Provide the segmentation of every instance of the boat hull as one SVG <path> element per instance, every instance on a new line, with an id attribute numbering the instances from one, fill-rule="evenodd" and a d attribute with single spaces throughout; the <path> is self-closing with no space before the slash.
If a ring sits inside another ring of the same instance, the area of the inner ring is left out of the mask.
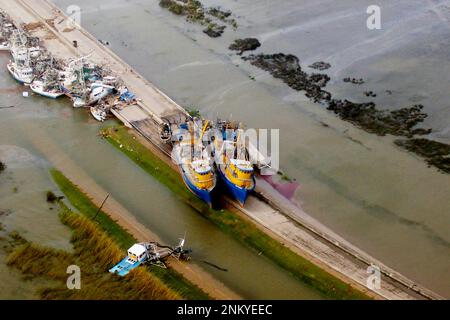
<path id="1" fill-rule="evenodd" d="M 219 168 L 218 172 L 223 185 L 231 196 L 236 200 L 238 201 L 241 206 L 244 206 L 249 195 L 254 191 L 256 183 L 256 181 L 254 177 L 252 177 L 253 181 L 253 187 L 251 188 L 243 188 L 239 187 L 234 184 L 228 179 L 227 178 L 220 168 Z"/>
<path id="2" fill-rule="evenodd" d="M 93 107 L 91 107 L 90 110 L 91 114 L 96 120 L 100 122 L 104 122 L 106 119 L 107 118 L 97 113 L 95 108 Z"/>
<path id="3" fill-rule="evenodd" d="M 190 191 L 199 198 L 206 203 L 211 207 L 213 206 L 213 198 L 212 191 L 214 190 L 209 190 L 201 189 L 197 187 L 189 180 L 184 172 L 183 168 L 180 167 L 181 173 L 185 184 Z"/>

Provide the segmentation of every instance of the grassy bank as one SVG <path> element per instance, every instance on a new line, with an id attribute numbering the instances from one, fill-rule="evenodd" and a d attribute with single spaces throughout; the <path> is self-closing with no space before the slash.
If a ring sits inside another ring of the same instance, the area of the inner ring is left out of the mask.
<path id="1" fill-rule="evenodd" d="M 143 169 L 174 192 L 186 203 L 193 207 L 205 217 L 216 225 L 224 232 L 231 235 L 244 244 L 260 252 L 293 275 L 297 279 L 317 290 L 326 297 L 332 299 L 368 299 L 368 296 L 328 273 L 292 251 L 260 230 L 252 223 L 247 221 L 226 209 L 220 211 L 211 209 L 186 189 L 178 172 L 174 171 L 171 167 L 138 141 L 123 125 L 105 129 L 102 133 L 106 140 L 120 150 Z"/>
<path id="2" fill-rule="evenodd" d="M 73 251 L 69 252 L 41 246 L 37 244 L 26 242 L 17 248 L 8 256 L 7 264 L 17 269 L 28 278 L 41 277 L 51 280 L 55 284 L 39 289 L 39 296 L 43 299 L 89 299 L 98 300 L 121 299 L 170 300 L 181 299 L 180 294 L 166 286 L 160 279 L 144 269 L 138 269 L 131 272 L 126 279 L 106 272 L 113 264 L 119 262 L 123 257 L 123 251 L 96 223 L 84 216 L 73 212 L 62 203 L 60 203 L 61 208 L 60 215 L 61 221 L 73 231 L 71 239 L 73 246 Z M 67 268 L 72 265 L 80 267 L 81 277 L 81 290 L 68 290 L 66 282 L 68 278 Z"/>
<path id="3" fill-rule="evenodd" d="M 154 266 L 148 268 L 152 275 L 156 276 L 160 280 L 169 288 L 185 299 L 202 300 L 211 298 L 196 286 L 190 283 L 174 270 L 170 269 L 162 269 Z M 60 172 L 56 170 L 51 170 L 52 177 L 56 183 L 72 205 L 87 218 L 91 219 L 97 214 L 98 208 L 83 192 Z M 126 230 L 113 220 L 104 212 L 100 211 L 97 216 L 95 221 L 97 226 L 111 238 L 120 250 L 120 255 L 122 258 L 126 254 L 126 250 L 138 241 Z M 108 269 L 106 267 L 103 272 Z"/>

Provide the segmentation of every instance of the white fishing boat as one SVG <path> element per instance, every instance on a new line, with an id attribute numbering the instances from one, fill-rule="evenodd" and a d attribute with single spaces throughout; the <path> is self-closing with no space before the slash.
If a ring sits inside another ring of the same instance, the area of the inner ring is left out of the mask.
<path id="1" fill-rule="evenodd" d="M 95 83 L 91 85 L 91 92 L 89 98 L 89 104 L 91 105 L 96 103 L 104 98 L 109 95 L 112 94 L 115 88 L 113 86 L 109 86 L 101 83 Z"/>
<path id="2" fill-rule="evenodd" d="M 44 81 L 38 80 L 36 80 L 31 83 L 30 88 L 31 90 L 37 94 L 42 95 L 42 96 L 55 99 L 60 97 L 65 94 L 60 90 L 60 89 L 55 86 L 48 86 Z"/>
<path id="3" fill-rule="evenodd" d="M 33 69 L 27 66 L 19 66 L 14 62 L 10 61 L 7 65 L 8 70 L 15 79 L 19 82 L 25 84 L 30 84 L 32 83 L 34 78 Z"/>
<path id="4" fill-rule="evenodd" d="M 178 166 L 184 182 L 188 189 L 194 194 L 210 206 L 213 206 L 213 202 L 214 198 L 213 194 L 217 183 L 217 177 L 208 151 L 203 144 L 203 137 L 210 123 L 206 121 L 200 134 L 194 131 L 195 126 L 198 129 L 193 122 L 182 124 L 179 127 L 174 133 L 174 146 L 172 154 L 172 159 Z"/>
<path id="5" fill-rule="evenodd" d="M 0 43 L 0 51 L 7 51 L 11 50 L 11 46 L 9 42 L 7 41 L 3 41 L 5 42 Z"/>
<path id="6" fill-rule="evenodd" d="M 97 120 L 101 122 L 104 122 L 107 118 L 107 113 L 102 109 L 98 107 L 92 107 L 91 106 L 90 111 L 93 117 Z"/>

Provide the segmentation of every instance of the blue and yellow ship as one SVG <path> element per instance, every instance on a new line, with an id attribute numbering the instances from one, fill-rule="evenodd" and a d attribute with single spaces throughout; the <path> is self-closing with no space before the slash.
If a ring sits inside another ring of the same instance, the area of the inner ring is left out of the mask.
<path id="1" fill-rule="evenodd" d="M 174 135 L 174 145 L 172 157 L 179 167 L 184 183 L 190 191 L 209 205 L 213 206 L 213 192 L 216 186 L 217 178 L 212 164 L 212 160 L 203 144 L 202 139 L 206 129 L 210 123 L 206 122 L 199 136 L 195 137 L 195 125 L 192 121 L 180 126 L 180 129 Z"/>
<path id="2" fill-rule="evenodd" d="M 223 184 L 235 200 L 239 202 L 243 207 L 249 195 L 255 188 L 256 183 L 254 175 L 254 169 L 249 157 L 247 149 L 242 141 L 243 129 L 237 129 L 227 122 L 218 123 L 219 133 L 214 142 L 215 150 L 215 161 L 219 175 Z"/>

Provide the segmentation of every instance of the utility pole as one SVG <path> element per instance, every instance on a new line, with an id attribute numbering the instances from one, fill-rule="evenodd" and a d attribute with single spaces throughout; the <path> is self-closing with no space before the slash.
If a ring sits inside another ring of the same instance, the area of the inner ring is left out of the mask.
<path id="1" fill-rule="evenodd" d="M 95 221 L 98 215 L 102 209 L 106 202 L 110 196 L 110 194 L 107 194 L 107 195 L 103 202 L 99 208 L 97 212 L 93 218 L 94 222 Z"/>

